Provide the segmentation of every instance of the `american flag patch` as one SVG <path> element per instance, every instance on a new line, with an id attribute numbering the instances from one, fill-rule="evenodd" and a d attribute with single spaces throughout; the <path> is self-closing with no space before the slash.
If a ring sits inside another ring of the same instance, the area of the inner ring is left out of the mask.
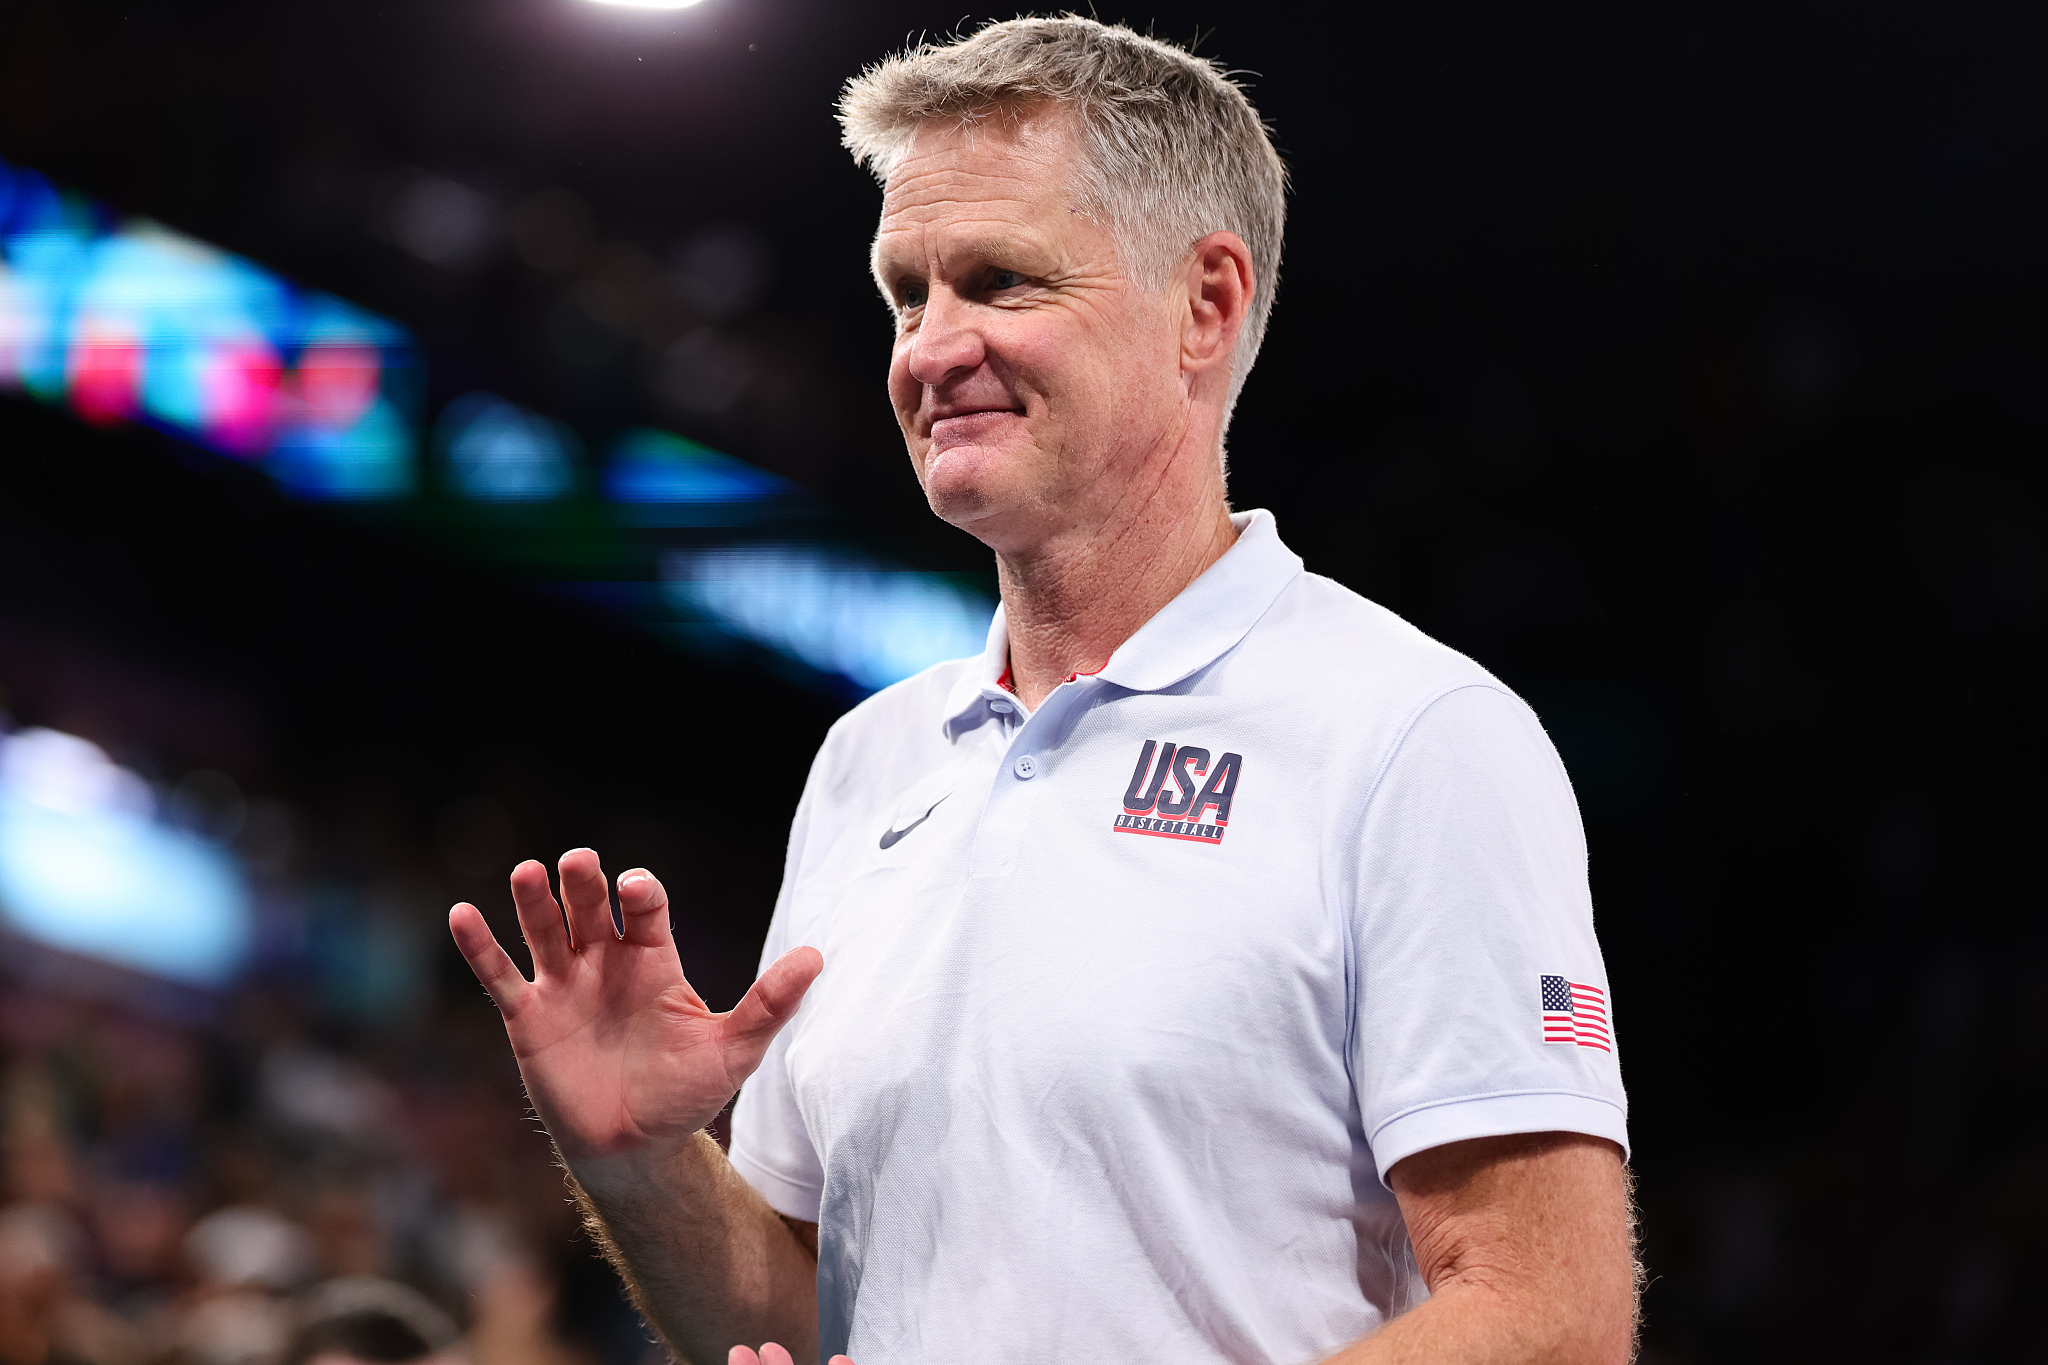
<path id="1" fill-rule="evenodd" d="M 1562 976 L 1540 975 L 1542 1038 L 1544 1043 L 1571 1044 L 1611 1052 L 1612 1044 L 1603 992 L 1599 987 L 1570 982 Z"/>

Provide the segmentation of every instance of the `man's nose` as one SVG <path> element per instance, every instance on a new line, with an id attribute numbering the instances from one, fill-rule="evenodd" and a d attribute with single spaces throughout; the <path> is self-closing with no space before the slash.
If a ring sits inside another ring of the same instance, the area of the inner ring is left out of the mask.
<path id="1" fill-rule="evenodd" d="M 928 386 L 939 384 L 950 376 L 979 367 L 985 358 L 984 341 L 968 307 L 948 291 L 934 291 L 928 300 L 908 357 L 909 375 L 918 383 Z"/>

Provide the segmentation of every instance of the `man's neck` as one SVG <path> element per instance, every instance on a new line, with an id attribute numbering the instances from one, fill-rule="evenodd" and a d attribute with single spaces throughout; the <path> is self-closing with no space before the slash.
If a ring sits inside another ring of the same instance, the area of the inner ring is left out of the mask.
<path id="1" fill-rule="evenodd" d="M 1106 665 L 1112 653 L 1229 549 L 1237 536 L 1223 493 L 1219 464 L 1216 475 L 1177 489 L 1170 481 L 1147 497 L 1124 498 L 1096 525 L 1072 529 L 1025 554 L 998 554 L 998 573 L 1009 631 L 1009 683 L 1028 707 L 1035 709 L 1053 689 L 1076 674 L 1096 672 Z"/>

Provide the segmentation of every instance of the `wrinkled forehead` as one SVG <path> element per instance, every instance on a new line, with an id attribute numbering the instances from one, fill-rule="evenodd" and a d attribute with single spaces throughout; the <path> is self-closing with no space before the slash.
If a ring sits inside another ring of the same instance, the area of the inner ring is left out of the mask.
<path id="1" fill-rule="evenodd" d="M 875 243 L 875 263 L 879 272 L 885 258 L 934 250 L 933 236 L 962 231 L 978 237 L 1006 229 L 1031 235 L 1060 234 L 1068 220 L 1082 214 L 1076 170 L 1082 151 L 1075 120 L 1055 110 L 1020 115 L 999 113 L 970 122 L 926 123 L 918 128 L 886 178 L 881 216 Z"/>

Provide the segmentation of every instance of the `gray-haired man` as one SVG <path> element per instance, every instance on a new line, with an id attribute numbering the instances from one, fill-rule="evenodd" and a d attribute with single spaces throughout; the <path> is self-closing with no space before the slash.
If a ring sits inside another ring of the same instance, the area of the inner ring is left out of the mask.
<path id="1" fill-rule="evenodd" d="M 983 657 L 942 665 L 873 697 L 834 726 L 800 803 L 761 979 L 731 1014 L 712 1014 L 681 976 L 661 886 L 642 870 L 618 879 L 625 934 L 615 936 L 597 855 L 577 849 L 560 862 L 566 936 L 542 865 L 523 863 L 511 882 L 537 975 L 525 982 L 469 905 L 450 927 L 503 1013 L 529 1092 L 646 1314 L 684 1358 L 746 1365 L 846 1351 L 873 1365 L 964 1361 L 1624 1361 L 1631 1348 L 1634 1287 L 1623 1163 L 1624 1105 L 1575 809 L 1557 760 L 1528 709 L 1477 666 L 1299 564 L 1264 513 L 1229 512 L 1222 437 L 1274 297 L 1284 174 L 1248 101 L 1209 64 L 1121 29 L 1065 19 L 1017 21 L 885 63 L 850 83 L 841 111 L 849 145 L 885 184 L 874 271 L 898 323 L 888 388 L 932 510 L 994 549 L 1003 596 Z M 702 1130 L 744 1083 L 730 1161 Z"/>

